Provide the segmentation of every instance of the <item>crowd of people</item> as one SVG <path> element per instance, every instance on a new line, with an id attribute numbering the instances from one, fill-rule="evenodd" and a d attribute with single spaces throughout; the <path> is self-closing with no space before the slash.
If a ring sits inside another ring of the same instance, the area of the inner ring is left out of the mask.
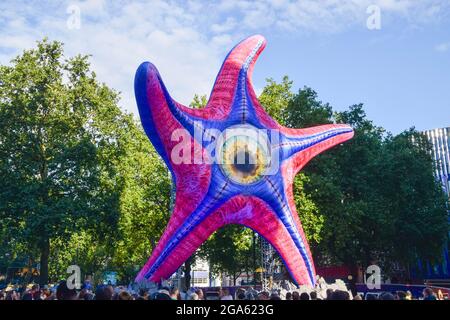
<path id="1" fill-rule="evenodd" d="M 58 285 L 52 286 L 40 286 L 36 284 L 22 287 L 9 287 L 0 291 L 0 300 L 210 300 L 208 299 L 221 300 L 365 300 L 415 300 L 410 291 L 384 292 L 376 295 L 372 294 L 365 297 L 357 294 L 352 297 L 348 291 L 327 289 L 326 293 L 326 297 L 319 297 L 316 291 L 304 292 L 295 291 L 289 292 L 280 292 L 279 290 L 265 291 L 258 291 L 251 287 L 247 288 L 237 288 L 233 294 L 226 288 L 221 288 L 217 295 L 207 297 L 203 289 L 199 288 L 191 288 L 185 292 L 181 292 L 178 288 L 163 287 L 158 290 L 152 291 L 145 289 L 134 290 L 130 287 L 106 285 L 99 285 L 94 289 L 89 283 L 82 286 L 80 290 L 69 288 L 66 281 L 61 281 Z M 441 291 L 435 292 L 430 288 L 425 288 L 422 293 L 420 300 L 446 300 Z"/>

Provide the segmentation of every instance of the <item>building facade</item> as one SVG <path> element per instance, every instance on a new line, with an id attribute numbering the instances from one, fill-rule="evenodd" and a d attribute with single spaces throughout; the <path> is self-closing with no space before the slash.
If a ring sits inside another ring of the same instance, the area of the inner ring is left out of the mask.
<path id="1" fill-rule="evenodd" d="M 443 189 L 447 196 L 447 201 L 449 212 L 449 220 L 450 218 L 450 127 L 445 128 L 440 128 L 424 131 L 424 133 L 432 145 L 432 154 L 435 165 L 435 173 L 436 179 L 440 181 Z M 424 266 L 420 266 L 429 278 L 450 278 L 450 266 L 449 251 L 447 247 L 443 254 L 444 258 L 441 265 L 432 266 L 428 263 Z"/>
<path id="2" fill-rule="evenodd" d="M 215 276 L 210 272 L 210 268 L 209 264 L 205 259 L 197 258 L 194 264 L 191 269 L 191 287 L 210 287 L 221 286 L 222 282 L 220 278 Z"/>
<path id="3" fill-rule="evenodd" d="M 430 130 L 424 132 L 428 139 L 432 145 L 433 158 L 434 158 L 436 167 L 435 172 L 436 177 L 441 183 L 444 190 L 447 196 L 450 201 L 450 127 L 447 128 L 441 128 Z"/>

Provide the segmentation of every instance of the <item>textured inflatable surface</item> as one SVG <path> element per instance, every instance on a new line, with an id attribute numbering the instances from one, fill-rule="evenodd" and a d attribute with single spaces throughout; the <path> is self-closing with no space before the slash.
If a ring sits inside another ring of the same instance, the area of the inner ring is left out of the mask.
<path id="1" fill-rule="evenodd" d="M 310 159 L 327 149 L 353 137 L 353 129 L 347 125 L 333 124 L 301 129 L 293 129 L 282 127 L 265 112 L 256 97 L 251 80 L 251 76 L 255 61 L 266 45 L 265 38 L 256 35 L 246 39 L 233 48 L 226 58 L 218 74 L 207 106 L 202 109 L 192 109 L 179 104 L 170 97 L 155 66 L 147 62 L 139 67 L 135 80 L 135 93 L 142 123 L 148 137 L 171 171 L 176 189 L 174 208 L 167 227 L 150 258 L 137 276 L 136 280 L 158 282 L 171 276 L 182 264 L 213 232 L 227 224 L 240 224 L 252 229 L 267 240 L 276 249 L 296 284 L 315 285 L 314 263 L 294 203 L 292 186 L 295 175 Z"/>

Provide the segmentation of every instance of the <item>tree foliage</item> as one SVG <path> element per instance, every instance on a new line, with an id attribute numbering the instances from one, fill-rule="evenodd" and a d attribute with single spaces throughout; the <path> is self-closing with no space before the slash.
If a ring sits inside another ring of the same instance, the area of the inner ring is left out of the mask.
<path id="1" fill-rule="evenodd" d="M 0 176 L 4 182 L 0 187 L 0 217 L 2 228 L 1 241 L 9 247 L 10 257 L 25 255 L 41 264 L 41 283 L 47 283 L 49 259 L 53 276 L 61 276 L 69 261 L 81 264 L 84 270 L 93 270 L 111 265 L 117 267 L 143 263 L 162 229 L 167 216 L 169 181 L 167 172 L 162 166 L 150 144 L 131 116 L 123 113 L 117 106 L 118 94 L 97 80 L 95 73 L 91 72 L 87 55 L 65 59 L 62 43 L 45 41 L 38 43 L 37 48 L 27 51 L 13 60 L 9 66 L 1 66 L 0 71 Z"/>
<path id="2" fill-rule="evenodd" d="M 201 95 L 195 94 L 192 101 L 189 106 L 192 108 L 197 109 L 204 108 L 206 105 L 208 101 L 207 96 L 205 95 Z"/>
<path id="3" fill-rule="evenodd" d="M 341 112 L 334 112 L 331 106 L 318 100 L 317 93 L 310 88 L 304 87 L 287 104 L 285 125 L 289 127 L 303 127 L 331 123 L 348 123 L 355 129 L 355 138 L 341 146 L 333 148 L 311 160 L 296 179 L 295 190 L 302 193 L 296 200 L 300 218 L 305 226 L 318 224 L 310 218 L 314 216 L 323 218 L 323 226 L 312 231 L 318 233 L 317 241 L 312 242 L 312 248 L 318 264 L 343 263 L 349 266 L 367 266 L 373 263 L 379 264 L 387 276 L 391 273 L 395 264 L 405 271 L 420 258 L 435 262 L 439 260 L 447 239 L 448 224 L 444 197 L 440 186 L 433 176 L 433 162 L 430 152 L 430 146 L 422 134 L 413 129 L 408 130 L 396 136 L 385 133 L 384 129 L 376 126 L 368 119 L 361 104 L 350 106 L 348 110 Z M 302 207 L 301 199 L 308 199 L 313 205 L 309 211 Z M 306 233 L 312 239 L 311 231 L 306 228 Z"/>

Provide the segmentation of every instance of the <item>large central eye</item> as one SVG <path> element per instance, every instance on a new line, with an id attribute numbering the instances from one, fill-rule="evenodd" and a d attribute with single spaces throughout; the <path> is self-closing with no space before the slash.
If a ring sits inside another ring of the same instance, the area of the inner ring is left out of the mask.
<path id="1" fill-rule="evenodd" d="M 261 179 L 270 163 L 270 148 L 267 136 L 264 131 L 260 131 L 253 127 L 248 125 L 245 125 L 228 128 L 218 142 L 218 152 L 217 154 L 220 166 L 225 175 L 235 182 L 242 184 L 251 184 Z"/>
<path id="2" fill-rule="evenodd" d="M 242 172 L 244 174 L 251 174 L 256 170 L 257 166 L 257 165 L 253 156 L 248 150 L 239 150 L 237 155 L 235 156 L 234 163 L 234 168 L 238 171 Z"/>

